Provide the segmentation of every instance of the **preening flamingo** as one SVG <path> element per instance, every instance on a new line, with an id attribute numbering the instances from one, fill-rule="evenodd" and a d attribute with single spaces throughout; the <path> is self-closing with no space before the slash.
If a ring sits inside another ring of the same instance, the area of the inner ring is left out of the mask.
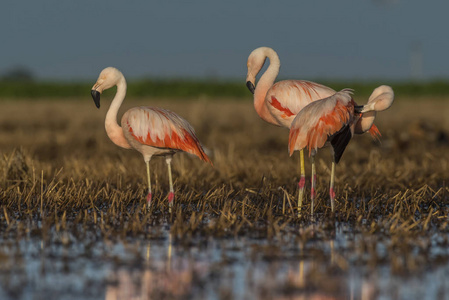
<path id="1" fill-rule="evenodd" d="M 259 116 L 264 120 L 272 124 L 290 129 L 292 123 L 295 117 L 305 106 L 314 101 L 331 96 L 337 91 L 323 85 L 313 82 L 301 80 L 285 80 L 274 83 L 280 69 L 280 60 L 277 54 L 272 48 L 266 47 L 261 47 L 252 51 L 248 58 L 247 65 L 248 71 L 246 79 L 247 88 L 254 94 L 254 107 Z M 302 204 L 305 180 L 304 156 L 303 149 L 300 152 L 300 163 L 301 175 L 299 183 L 298 209 Z M 255 86 L 256 77 L 264 65 L 267 57 L 270 61 L 270 64 Z"/>
<path id="2" fill-rule="evenodd" d="M 211 161 L 204 151 L 191 125 L 185 120 L 171 111 L 159 108 L 142 106 L 129 109 L 123 116 L 121 120 L 122 128 L 117 122 L 117 113 L 125 97 L 127 86 L 125 78 L 121 72 L 115 68 L 109 67 L 102 70 L 97 81 L 92 88 L 91 94 L 98 109 L 100 106 L 100 96 L 103 91 L 117 85 L 117 91 L 106 115 L 105 124 L 106 132 L 112 142 L 121 147 L 127 149 L 134 149 L 140 152 L 143 156 L 147 168 L 148 188 L 147 203 L 149 208 L 151 203 L 152 197 L 149 163 L 152 157 L 161 155 L 165 157 L 168 169 L 170 191 L 168 195 L 170 209 L 173 204 L 174 196 L 171 167 L 171 161 L 174 154 L 179 151 L 183 151 L 196 155 L 202 160 L 212 164 Z"/>
<path id="3" fill-rule="evenodd" d="M 380 136 L 379 132 L 373 124 L 376 113 L 387 109 L 392 105 L 394 98 L 394 94 L 391 87 L 383 85 L 375 89 L 369 99 L 367 104 L 363 106 L 357 106 L 351 95 L 353 90 L 345 89 L 329 97 L 311 103 L 302 109 L 296 116 L 291 125 L 289 137 L 289 152 L 291 156 L 295 150 L 303 151 L 304 147 L 308 149 L 312 164 L 311 189 L 311 215 L 313 216 L 314 209 L 315 189 L 316 180 L 315 157 L 318 149 L 330 143 L 333 158 L 331 171 L 330 190 L 329 190 L 332 212 L 334 212 L 335 191 L 334 193 L 335 166 L 339 161 L 346 147 L 354 133 L 361 134 L 368 131 L 374 136 Z"/>

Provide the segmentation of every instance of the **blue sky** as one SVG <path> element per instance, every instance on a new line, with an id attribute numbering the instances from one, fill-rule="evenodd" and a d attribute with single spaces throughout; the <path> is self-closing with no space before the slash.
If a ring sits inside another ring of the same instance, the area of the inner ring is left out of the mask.
<path id="1" fill-rule="evenodd" d="M 270 46 L 278 52 L 282 65 L 279 77 L 297 79 L 376 79 L 405 80 L 411 77 L 411 48 L 417 49 L 418 63 L 413 74 L 423 79 L 449 78 L 449 17 L 449 2 L 440 0 L 431 1 L 413 0 L 363 0 L 272 1 L 238 0 L 219 1 L 139 0 L 124 1 L 114 0 L 42 0 L 36 1 L 4 0 L 0 5 L 0 25 L 1 47 L 0 74 L 16 66 L 25 66 L 41 79 L 78 80 L 92 80 L 106 66 L 116 66 L 128 77 L 208 77 L 245 80 L 247 57 L 252 50 L 260 46 Z"/>

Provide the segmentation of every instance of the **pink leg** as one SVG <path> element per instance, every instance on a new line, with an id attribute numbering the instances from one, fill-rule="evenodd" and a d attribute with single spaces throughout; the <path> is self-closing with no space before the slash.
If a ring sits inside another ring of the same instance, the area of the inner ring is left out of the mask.
<path id="1" fill-rule="evenodd" d="M 301 214 L 302 205 L 305 186 L 305 175 L 301 173 L 300 180 L 298 183 L 299 190 L 298 199 L 298 216 L 302 215 Z"/>
<path id="2" fill-rule="evenodd" d="M 316 197 L 316 187 L 315 189 L 316 183 L 316 178 L 317 178 L 316 174 L 312 177 L 311 184 L 312 184 L 311 191 L 311 196 L 314 200 Z"/>
<path id="3" fill-rule="evenodd" d="M 302 190 L 304 189 L 305 183 L 305 176 L 303 175 L 301 175 L 300 180 L 298 183 L 299 188 Z"/>
<path id="4" fill-rule="evenodd" d="M 335 196 L 335 192 L 333 188 L 330 188 L 329 195 L 330 193 L 331 207 L 333 213 L 334 210 Z"/>
<path id="5" fill-rule="evenodd" d="M 316 195 L 315 186 L 316 188 L 316 171 L 314 155 L 312 155 L 311 158 L 312 167 L 311 186 L 311 216 L 313 221 L 314 209 L 314 203 Z"/>
<path id="6" fill-rule="evenodd" d="M 334 212 L 335 202 L 335 193 L 334 189 L 335 171 L 335 164 L 336 166 L 335 160 L 333 160 L 332 165 L 331 172 L 330 189 L 329 191 L 330 195 L 331 207 L 332 213 Z"/>
<path id="7" fill-rule="evenodd" d="M 170 190 L 168 196 L 169 206 L 169 210 L 171 213 L 171 207 L 173 206 L 174 194 L 173 183 L 172 178 L 171 165 L 172 155 L 168 155 L 170 156 L 166 156 L 166 161 L 168 168 L 169 182 Z"/>
<path id="8" fill-rule="evenodd" d="M 305 173 L 304 154 L 304 149 L 301 149 L 300 152 L 300 167 L 301 173 L 300 180 L 298 183 L 299 188 L 298 199 L 298 217 L 302 216 L 301 215 L 302 205 L 304 196 L 305 178 Z"/>
<path id="9" fill-rule="evenodd" d="M 173 205 L 172 201 L 173 203 L 174 197 L 174 192 L 170 191 L 168 195 L 168 197 L 169 205 L 171 206 Z"/>
<path id="10" fill-rule="evenodd" d="M 150 209 L 152 198 L 151 185 L 150 172 L 149 165 L 149 161 L 146 161 L 147 172 L 148 186 L 148 194 L 146 198 L 147 202 L 147 209 Z"/>

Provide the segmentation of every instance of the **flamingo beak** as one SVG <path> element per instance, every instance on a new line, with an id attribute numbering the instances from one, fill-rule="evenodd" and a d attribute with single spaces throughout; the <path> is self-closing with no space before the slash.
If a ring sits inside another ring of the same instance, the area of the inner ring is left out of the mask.
<path id="1" fill-rule="evenodd" d="M 246 84 L 247 87 L 252 94 L 254 94 L 255 90 L 255 86 L 254 85 L 251 81 L 247 81 Z"/>
<path id="2" fill-rule="evenodd" d="M 354 105 L 354 111 L 357 113 L 363 113 L 364 107 L 364 105 L 359 105 L 361 106 L 356 105 L 355 107 Z"/>
<path id="3" fill-rule="evenodd" d="M 92 89 L 91 92 L 92 97 L 97 108 L 100 108 L 100 94 L 101 96 L 100 92 L 94 89 Z"/>

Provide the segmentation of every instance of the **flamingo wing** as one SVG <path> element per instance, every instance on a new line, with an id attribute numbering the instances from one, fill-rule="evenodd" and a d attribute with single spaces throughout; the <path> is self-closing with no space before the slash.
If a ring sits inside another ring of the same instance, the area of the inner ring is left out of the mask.
<path id="1" fill-rule="evenodd" d="M 328 97 L 336 93 L 333 89 L 317 83 L 301 80 L 284 80 L 274 84 L 268 92 L 266 100 L 269 104 L 271 113 L 278 117 L 285 119 L 293 118 L 303 108 L 310 103 L 317 100 Z"/>
<path id="2" fill-rule="evenodd" d="M 126 112 L 127 116 L 125 120 L 127 129 L 132 137 L 140 143 L 149 146 L 184 151 L 196 155 L 202 160 L 212 164 L 211 161 L 204 151 L 191 125 L 185 120 L 176 114 L 168 110 L 151 107 L 136 107 Z"/>
<path id="3" fill-rule="evenodd" d="M 297 115 L 292 123 L 289 136 L 289 152 L 291 156 L 294 150 L 300 150 L 307 147 L 309 151 L 323 147 L 328 139 L 336 139 L 334 143 L 344 143 L 343 151 L 346 146 L 348 141 L 348 131 L 351 137 L 353 132 L 350 127 L 354 114 L 354 102 L 351 96 L 352 90 L 345 89 L 329 97 L 311 103 L 302 109 Z M 342 145 L 337 147 L 341 149 Z"/>

